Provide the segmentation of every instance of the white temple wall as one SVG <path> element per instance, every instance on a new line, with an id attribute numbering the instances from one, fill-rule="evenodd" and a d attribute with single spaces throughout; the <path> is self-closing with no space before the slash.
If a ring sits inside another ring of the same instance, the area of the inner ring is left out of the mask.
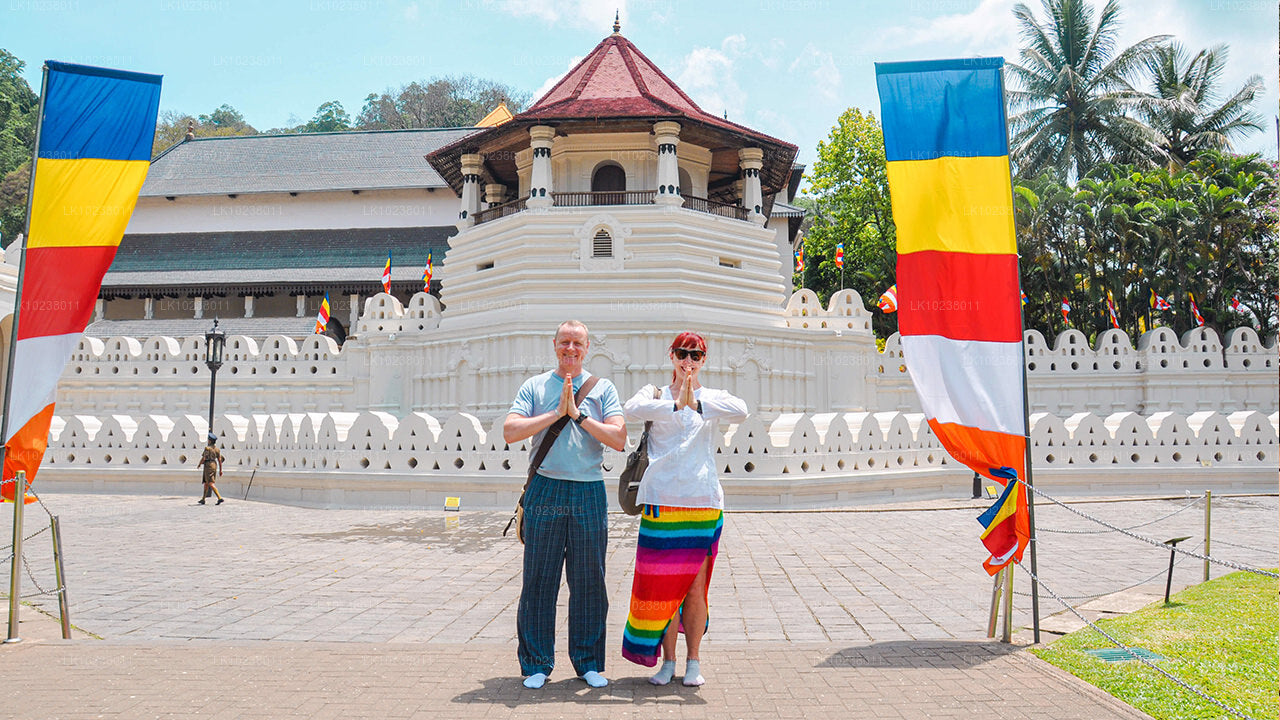
<path id="1" fill-rule="evenodd" d="M 395 227 L 453 226 L 457 215 L 457 197 L 448 187 L 431 189 L 363 190 L 357 195 L 349 191 L 287 193 L 263 193 L 243 194 L 233 198 L 226 195 L 180 196 L 171 201 L 161 197 L 141 197 L 125 233 L 132 234 Z"/>

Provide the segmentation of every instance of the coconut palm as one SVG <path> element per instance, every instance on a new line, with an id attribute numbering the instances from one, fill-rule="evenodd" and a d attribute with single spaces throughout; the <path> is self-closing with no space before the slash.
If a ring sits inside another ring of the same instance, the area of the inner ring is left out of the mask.
<path id="1" fill-rule="evenodd" d="M 1172 163 L 1182 167 L 1204 149 L 1231 150 L 1231 139 L 1255 131 L 1261 131 L 1260 118 L 1250 111 L 1251 104 L 1263 88 L 1263 79 L 1257 75 L 1250 76 L 1244 85 L 1219 105 L 1213 107 L 1218 98 L 1218 89 L 1228 52 L 1225 46 L 1221 45 L 1201 51 L 1192 57 L 1181 44 L 1173 43 L 1156 49 L 1145 61 L 1153 86 L 1153 93 L 1161 102 L 1150 104 L 1144 117 L 1148 125 L 1160 134 L 1159 144 Z"/>
<path id="2" fill-rule="evenodd" d="M 1010 105 L 1017 113 L 1010 119 L 1014 131 L 1012 155 L 1020 176 L 1029 177 L 1054 169 L 1065 179 L 1080 177 L 1098 162 L 1109 161 L 1151 164 L 1153 160 L 1163 160 L 1155 132 L 1129 112 L 1141 110 L 1156 100 L 1134 88 L 1131 81 L 1143 69 L 1145 61 L 1169 36 L 1152 36 L 1116 52 L 1119 12 L 1117 0 L 1107 0 L 1098 14 L 1085 0 L 1041 0 L 1046 19 L 1043 24 L 1025 4 L 1018 4 L 1014 11 L 1025 45 L 1019 53 L 1020 62 L 1008 64 L 1017 87 L 1009 93 Z"/>

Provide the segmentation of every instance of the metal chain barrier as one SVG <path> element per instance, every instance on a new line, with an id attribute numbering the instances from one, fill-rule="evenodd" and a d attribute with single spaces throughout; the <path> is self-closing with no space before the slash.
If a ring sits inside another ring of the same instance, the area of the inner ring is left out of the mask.
<path id="1" fill-rule="evenodd" d="M 1275 553 L 1276 551 L 1249 546 L 1216 539 L 1211 542 L 1216 545 L 1223 545 L 1257 552 L 1266 554 Z"/>
<path id="2" fill-rule="evenodd" d="M 1166 568 L 1145 579 L 1124 587 L 1114 590 L 1089 595 L 1069 596 L 1061 596 L 1063 600 L 1090 600 L 1131 589 L 1149 583 L 1158 578 L 1167 574 L 1168 570 Z M 1014 591 L 1014 595 L 1024 597 L 1031 597 L 1031 593 L 1018 591 Z M 1175 561 L 1175 565 L 1179 564 L 1186 558 L 1179 558 Z M 1202 543 L 1196 547 L 1204 547 Z"/>
<path id="3" fill-rule="evenodd" d="M 1142 536 L 1077 510 L 1048 495 L 1019 478 L 1017 481 L 1039 496 L 1081 517 L 1104 526 L 1112 530 L 1162 549 L 1168 550 L 1201 560 L 1210 562 L 1237 570 L 1273 578 L 1280 578 L 1280 575 L 1263 570 L 1246 566 L 1231 561 L 1223 560 L 1184 549 Z"/>
<path id="4" fill-rule="evenodd" d="M 42 587 L 36 579 L 24 554 L 22 558 L 24 568 L 28 577 L 31 581 L 33 585 L 37 588 L 38 592 L 20 596 L 26 598 L 51 595 L 56 595 L 62 588 L 58 588 L 52 591 L 46 590 Z"/>
<path id="5" fill-rule="evenodd" d="M 1084 617 L 1081 613 L 1059 596 L 1022 562 L 1015 563 L 1030 576 L 1043 589 L 1056 599 L 1061 604 L 1089 627 L 1103 636 L 1117 647 L 1123 650 L 1133 658 L 1162 675 L 1177 685 L 1226 711 L 1232 715 L 1247 720 L 1257 720 L 1211 696 L 1203 691 L 1176 677 L 1140 655 L 1130 646 L 1122 642 L 1093 622 Z"/>
<path id="6" fill-rule="evenodd" d="M 1165 520 L 1197 505 L 1205 498 L 1202 496 L 1193 500 L 1189 503 L 1166 515 L 1140 524 L 1129 526 L 1126 530 L 1132 530 L 1156 523 Z M 1044 532 L 1062 534 L 1074 534 L 1078 535 L 1091 534 L 1103 534 L 1111 531 L 1107 530 L 1068 530 L 1037 527 L 1037 532 Z"/>

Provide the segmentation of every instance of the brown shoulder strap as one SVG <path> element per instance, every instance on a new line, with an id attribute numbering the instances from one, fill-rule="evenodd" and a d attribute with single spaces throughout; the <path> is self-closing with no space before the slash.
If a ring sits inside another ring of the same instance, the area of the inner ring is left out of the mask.
<path id="1" fill-rule="evenodd" d="M 548 428 L 531 462 L 526 481 L 525 489 L 547 454 L 569 420 L 568 415 L 561 417 Z M 575 394 L 575 405 L 580 405 L 598 381 L 598 376 L 592 376 L 583 383 Z"/>

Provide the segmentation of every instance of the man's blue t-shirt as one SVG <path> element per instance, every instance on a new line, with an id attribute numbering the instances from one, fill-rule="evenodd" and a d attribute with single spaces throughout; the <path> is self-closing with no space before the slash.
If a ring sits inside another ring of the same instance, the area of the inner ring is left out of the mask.
<path id="1" fill-rule="evenodd" d="M 601 481 L 603 477 L 601 466 L 603 459 L 603 445 L 570 419 L 541 463 L 538 473 L 546 477 L 574 481 Z M 524 381 L 508 413 L 526 417 L 532 417 L 555 410 L 559 404 L 564 380 L 552 370 Z M 613 416 L 621 416 L 623 411 L 615 386 L 607 379 L 601 378 L 579 406 L 591 419 L 602 421 Z M 531 438 L 530 461 L 546 433 L 545 429 Z M 575 393 L 591 375 L 584 370 L 572 380 Z"/>

